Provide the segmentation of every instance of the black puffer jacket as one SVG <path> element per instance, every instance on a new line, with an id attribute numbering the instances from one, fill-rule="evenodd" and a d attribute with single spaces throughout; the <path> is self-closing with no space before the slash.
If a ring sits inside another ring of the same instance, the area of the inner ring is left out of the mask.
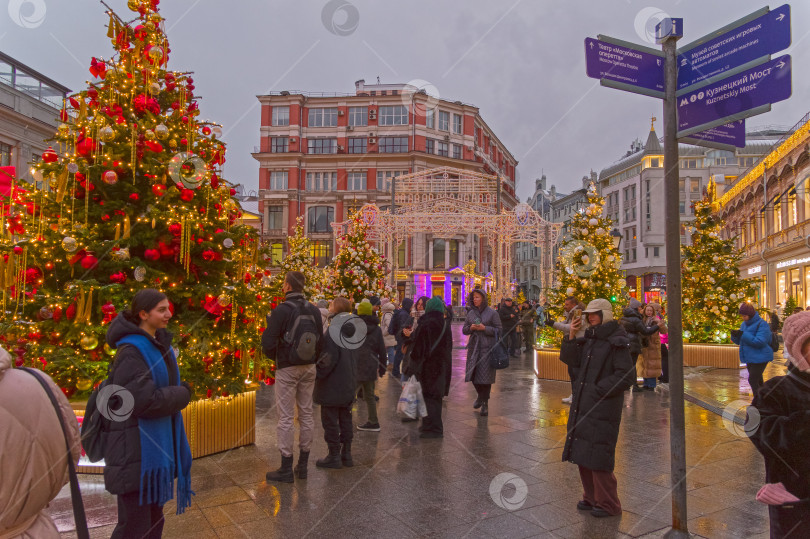
<path id="1" fill-rule="evenodd" d="M 646 336 L 651 335 L 660 329 L 655 325 L 649 327 L 644 324 L 641 314 L 637 310 L 630 308 L 625 308 L 622 315 L 621 324 L 627 334 L 630 346 L 630 353 L 634 361 L 642 351 L 642 336 Z"/>
<path id="2" fill-rule="evenodd" d="M 440 398 L 449 394 L 450 381 L 452 369 L 452 334 L 450 326 L 441 312 L 433 311 L 427 313 L 421 317 L 420 322 L 412 337 L 413 350 L 411 354 L 412 367 L 425 395 Z"/>
<path id="3" fill-rule="evenodd" d="M 157 389 L 147 365 L 137 348 L 131 345 L 124 345 L 117 350 L 110 377 L 111 383 L 125 388 L 134 399 L 134 407 L 130 416 L 124 422 L 111 421 L 106 446 L 104 476 L 106 489 L 113 494 L 124 494 L 139 491 L 141 474 L 141 450 L 138 418 L 154 418 L 174 415 L 186 407 L 190 400 L 190 392 L 183 386 L 178 386 L 175 374 L 176 363 L 169 352 L 173 336 L 165 330 L 157 330 L 156 339 L 119 314 L 110 325 L 106 334 L 106 343 L 115 349 L 117 341 L 128 335 L 134 334 L 146 336 L 161 352 L 166 362 L 171 385 Z M 113 410 L 121 405 L 110 399 Z"/>
<path id="4" fill-rule="evenodd" d="M 512 306 L 508 306 L 503 302 L 498 308 L 498 314 L 501 321 L 504 332 L 508 333 L 511 330 L 519 323 L 519 314 L 514 304 Z"/>
<path id="5" fill-rule="evenodd" d="M 769 506 L 771 538 L 803 537 L 810 517 L 810 461 L 807 457 L 807 448 L 810 443 L 810 374 L 804 373 L 789 365 L 789 375 L 770 378 L 762 387 L 753 400 L 752 407 L 758 414 L 748 413 L 746 429 L 752 442 L 764 457 L 767 483 L 782 483 L 789 492 L 804 502 L 791 507 Z"/>
<path id="6" fill-rule="evenodd" d="M 363 315 L 359 317 L 365 322 L 367 329 L 367 333 L 362 347 L 360 348 L 357 369 L 357 378 L 358 382 L 362 382 L 375 381 L 378 377 L 380 369 L 385 371 L 387 363 L 387 356 L 386 352 L 379 320 L 376 315 Z"/>
<path id="7" fill-rule="evenodd" d="M 632 385 L 635 379 L 635 368 L 631 359 L 627 334 L 617 322 L 612 320 L 586 330 L 585 337 L 572 340 L 565 338 L 561 346 L 560 359 L 577 371 L 573 386 L 573 398 L 568 423 L 568 432 L 562 459 L 593 470 L 613 471 L 615 462 L 615 453 L 622 413 L 624 391 Z"/>
<path id="8" fill-rule="evenodd" d="M 339 331 L 349 343 L 355 332 L 355 323 L 363 323 L 357 316 L 346 313 L 340 313 L 333 317 L 328 331 L 324 334 L 323 347 L 317 362 L 313 399 L 316 404 L 327 406 L 350 406 L 354 400 L 357 389 L 357 367 L 362 348 L 347 347 L 338 345 L 333 338 L 332 331 Z M 356 322 L 347 320 L 354 318 Z"/>

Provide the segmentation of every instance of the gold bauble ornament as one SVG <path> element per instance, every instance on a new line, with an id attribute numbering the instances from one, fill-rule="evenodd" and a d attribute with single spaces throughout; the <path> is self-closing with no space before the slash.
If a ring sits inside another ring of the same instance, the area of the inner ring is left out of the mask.
<path id="1" fill-rule="evenodd" d="M 100 129 L 98 133 L 99 139 L 105 142 L 109 142 L 115 139 L 115 132 L 113 128 L 109 126 L 105 126 Z"/>
<path id="2" fill-rule="evenodd" d="M 168 127 L 162 124 L 160 124 L 155 127 L 154 132 L 158 139 L 165 140 L 169 135 L 169 131 Z"/>
<path id="3" fill-rule="evenodd" d="M 76 388 L 81 391 L 85 391 L 91 388 L 93 384 L 93 380 L 89 378 L 79 378 L 76 383 Z"/>
<path id="4" fill-rule="evenodd" d="M 170 148 L 175 149 L 177 148 L 178 143 L 176 139 L 171 139 L 169 142 L 169 144 Z"/>
<path id="5" fill-rule="evenodd" d="M 57 129 L 58 129 L 59 135 L 63 136 L 67 136 L 69 134 L 70 130 L 70 126 L 64 123 L 59 125 Z"/>
<path id="6" fill-rule="evenodd" d="M 149 92 L 153 95 L 157 95 L 161 90 L 160 84 L 156 82 L 154 82 L 149 85 Z"/>
<path id="7" fill-rule="evenodd" d="M 141 0 L 128 0 L 127 2 L 127 6 L 131 11 L 135 11 L 135 12 L 139 11 L 140 6 L 141 4 Z"/>
<path id="8" fill-rule="evenodd" d="M 155 29 L 155 26 L 153 22 L 149 21 L 147 21 L 144 25 L 144 26 L 147 30 L 152 31 Z"/>
<path id="9" fill-rule="evenodd" d="M 222 306 L 227 306 L 231 303 L 231 299 L 229 295 L 226 293 L 221 293 L 217 299 L 217 302 Z"/>
<path id="10" fill-rule="evenodd" d="M 96 348 L 99 343 L 98 338 L 94 335 L 87 335 L 82 337 L 80 341 L 80 345 L 83 349 L 88 351 Z"/>
<path id="11" fill-rule="evenodd" d="M 145 130 L 144 135 L 145 139 L 151 141 L 155 139 L 156 135 L 154 131 L 150 130 Z"/>

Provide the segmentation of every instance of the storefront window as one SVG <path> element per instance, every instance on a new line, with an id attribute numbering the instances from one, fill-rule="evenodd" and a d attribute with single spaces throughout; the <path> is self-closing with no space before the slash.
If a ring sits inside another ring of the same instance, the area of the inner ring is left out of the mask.
<path id="1" fill-rule="evenodd" d="M 780 200 L 775 203 L 773 212 L 774 224 L 774 228 L 773 226 L 774 233 L 780 232 L 782 229 L 782 205 Z"/>
<path id="2" fill-rule="evenodd" d="M 789 271 L 790 281 L 789 295 L 794 298 L 799 306 L 802 306 L 804 302 L 803 300 L 801 276 L 801 268 L 796 268 Z"/>
<path id="3" fill-rule="evenodd" d="M 777 272 L 777 302 L 784 306 L 786 301 L 787 295 L 787 285 L 786 281 L 787 279 L 786 272 Z"/>

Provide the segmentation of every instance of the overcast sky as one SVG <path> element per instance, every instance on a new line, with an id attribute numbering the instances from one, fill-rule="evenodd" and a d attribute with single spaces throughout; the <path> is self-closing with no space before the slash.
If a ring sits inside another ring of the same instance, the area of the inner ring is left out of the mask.
<path id="1" fill-rule="evenodd" d="M 496 2 L 477 0 L 331 0 L 165 0 L 160 4 L 171 46 L 170 69 L 194 71 L 196 91 L 202 95 L 201 118 L 223 123 L 228 150 L 225 177 L 252 190 L 258 187 L 258 165 L 250 155 L 259 138 L 259 106 L 255 96 L 271 91 L 353 92 L 355 79 L 399 84 L 415 80 L 428 81 L 442 98 L 473 103 L 519 162 L 518 193 L 523 200 L 533 192 L 533 180 L 544 170 L 550 182 L 565 192 L 579 186 L 580 178 L 592 169 L 599 171 L 623 155 L 634 138 L 646 139 L 651 115 L 662 117 L 659 100 L 603 87 L 585 75 L 583 38 L 602 34 L 649 45 L 651 21 L 662 14 L 684 18 L 685 44 L 768 4 L 758 0 L 511 0 Z M 8 10 L 0 10 L 0 50 L 76 91 L 91 77 L 87 70 L 91 56 L 111 57 L 112 47 L 106 35 L 104 6 L 91 0 L 6 0 Z M 790 100 L 774 105 L 772 112 L 748 120 L 748 126 L 795 124 L 810 108 L 810 1 L 792 2 L 792 47 L 785 51 L 793 55 L 793 94 Z M 130 17 L 125 0 L 107 0 L 122 17 Z"/>

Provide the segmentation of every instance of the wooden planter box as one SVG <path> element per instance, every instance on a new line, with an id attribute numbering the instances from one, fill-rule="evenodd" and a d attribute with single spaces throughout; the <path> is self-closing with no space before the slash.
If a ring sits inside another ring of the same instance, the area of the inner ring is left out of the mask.
<path id="1" fill-rule="evenodd" d="M 256 391 L 250 391 L 228 398 L 212 400 L 198 400 L 192 402 L 181 412 L 193 459 L 255 443 L 255 415 Z M 79 473 L 103 473 L 104 466 L 103 462 L 91 463 L 82 457 L 79 464 Z M 77 418 L 83 418 L 86 402 L 71 403 Z"/>
<path id="2" fill-rule="evenodd" d="M 739 348 L 737 345 L 721 344 L 683 343 L 684 359 L 684 365 L 692 367 L 703 366 L 709 366 L 718 368 L 737 369 L 741 368 L 739 356 Z"/>
<path id="3" fill-rule="evenodd" d="M 565 381 L 570 381 L 567 367 L 559 358 L 560 349 L 544 348 L 536 348 L 534 351 L 534 367 L 537 378 L 550 380 Z"/>

